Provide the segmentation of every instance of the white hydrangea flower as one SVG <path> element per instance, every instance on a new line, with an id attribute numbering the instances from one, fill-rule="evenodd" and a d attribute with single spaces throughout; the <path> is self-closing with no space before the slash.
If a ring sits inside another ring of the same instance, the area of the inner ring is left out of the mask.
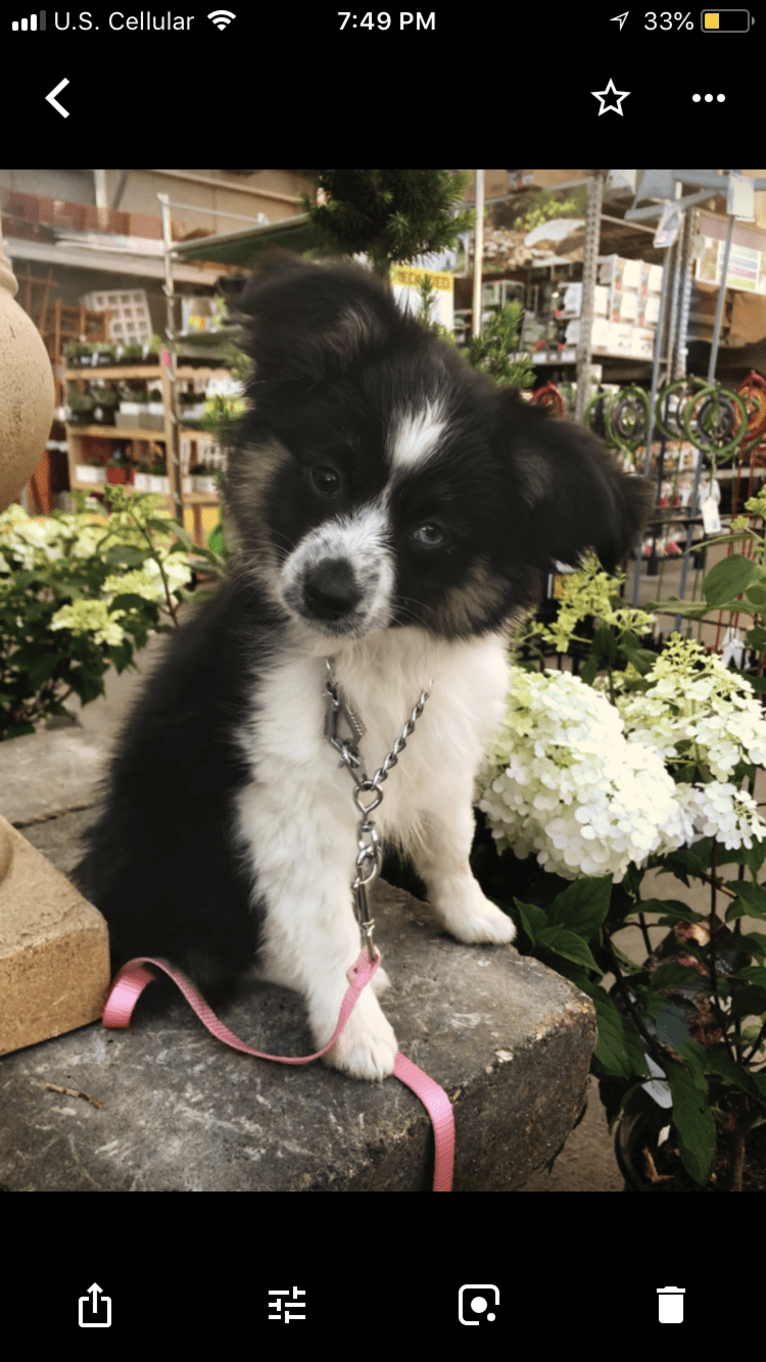
<path id="1" fill-rule="evenodd" d="M 119 575 L 109 576 L 105 581 L 102 589 L 106 597 L 111 600 L 113 596 L 123 593 L 135 593 L 151 601 L 162 602 L 166 600 L 165 588 L 159 566 L 154 559 L 147 559 L 141 569 L 127 571 Z M 191 581 L 192 573 L 185 558 L 179 554 L 173 554 L 163 558 L 162 565 L 168 580 L 168 585 L 171 592 L 177 588 L 186 585 Z"/>
<path id="2" fill-rule="evenodd" d="M 683 686 L 672 668 L 699 662 L 700 646 L 675 640 L 668 659 L 661 656 L 651 676 L 657 682 L 650 691 L 620 696 L 616 708 L 598 691 L 566 672 L 532 673 L 513 667 L 506 714 L 480 781 L 480 805 L 501 848 L 508 846 L 521 860 L 534 853 L 540 865 L 566 878 L 611 873 L 619 883 L 630 865 L 705 837 L 717 836 L 727 849 L 752 848 L 753 840 L 766 838 L 766 825 L 759 817 L 754 799 L 725 778 L 744 760 L 766 765 L 766 725 L 750 688 L 711 658 L 707 675 L 690 671 Z M 710 778 L 693 784 L 675 784 L 664 764 L 686 765 L 695 760 Z"/>
<path id="3" fill-rule="evenodd" d="M 616 677 L 616 707 L 624 719 L 627 739 L 657 749 L 670 767 L 695 763 L 706 778 L 725 782 L 740 764 L 766 765 L 766 724 L 760 702 L 746 679 L 728 670 L 716 654 L 706 654 L 699 643 L 673 635 L 646 678 L 651 688 L 645 692 L 619 693 L 621 679 Z"/>
<path id="4" fill-rule="evenodd" d="M 702 837 L 717 837 L 727 849 L 752 848 L 754 838 L 759 840 L 766 836 L 766 827 L 758 815 L 756 802 L 751 795 L 730 783 L 711 782 L 706 784 L 677 786 L 678 795 L 694 825 L 697 840 Z"/>
<path id="5" fill-rule="evenodd" d="M 2 527 L 6 544 L 13 556 L 14 564 L 12 569 L 5 556 L 0 563 L 0 571 L 9 573 L 15 570 L 32 570 L 43 559 L 54 561 L 64 557 L 64 544 L 66 536 L 60 523 L 52 518 L 33 518 L 20 506 L 15 503 L 2 514 Z"/>
<path id="6" fill-rule="evenodd" d="M 521 858 L 535 853 L 540 865 L 567 878 L 612 873 L 616 883 L 622 880 L 630 864 L 643 861 L 647 855 L 677 847 L 693 838 L 695 829 L 657 750 L 626 740 L 620 715 L 604 696 L 567 672 L 530 673 L 513 667 L 507 709 L 501 731 L 489 756 L 478 807 L 486 812 L 495 838 Z"/>
<path id="7" fill-rule="evenodd" d="M 49 624 L 52 630 L 67 629 L 74 633 L 90 635 L 96 642 L 119 647 L 125 637 L 125 633 L 118 621 L 125 613 L 118 610 L 109 615 L 106 600 L 88 600 L 82 599 L 60 608 L 53 616 Z"/>

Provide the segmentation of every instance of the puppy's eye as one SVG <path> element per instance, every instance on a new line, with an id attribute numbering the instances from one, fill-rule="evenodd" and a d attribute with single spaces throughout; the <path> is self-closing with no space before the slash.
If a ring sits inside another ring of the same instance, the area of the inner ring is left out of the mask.
<path id="1" fill-rule="evenodd" d="M 418 528 L 414 533 L 412 537 L 419 543 L 427 547 L 437 547 L 446 543 L 447 537 L 446 533 L 440 526 L 433 523 L 428 523 Z"/>
<path id="2" fill-rule="evenodd" d="M 330 496 L 335 494 L 340 489 L 340 478 L 336 471 L 332 468 L 328 466 L 319 466 L 312 469 L 312 476 L 315 486 L 322 494 Z"/>

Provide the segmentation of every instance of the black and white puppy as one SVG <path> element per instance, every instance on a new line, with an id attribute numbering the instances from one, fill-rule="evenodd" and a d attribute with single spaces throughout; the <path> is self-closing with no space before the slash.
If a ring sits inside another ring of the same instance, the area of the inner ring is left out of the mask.
<path id="1" fill-rule="evenodd" d="M 486 899 L 469 869 L 474 777 L 501 713 L 509 679 L 503 634 L 512 616 L 534 596 L 539 573 L 557 560 L 574 564 L 588 546 L 612 569 L 636 538 L 648 502 L 645 482 L 625 474 L 588 431 L 550 417 L 471 370 L 457 352 L 432 338 L 371 273 L 351 265 L 318 265 L 279 255 L 259 269 L 239 303 L 247 322 L 246 348 L 256 362 L 248 410 L 229 455 L 225 490 L 240 550 L 228 581 L 182 630 L 129 718 L 111 768 L 106 799 L 77 874 L 79 885 L 108 921 L 115 969 L 133 955 L 163 955 L 187 971 L 209 998 L 246 967 L 303 995 L 317 1048 L 331 1036 L 361 940 L 351 893 L 357 850 L 353 781 L 324 737 L 326 657 L 343 696 L 367 727 L 358 751 L 369 776 L 382 764 L 424 688 L 431 692 L 415 732 L 387 780 L 375 820 L 379 834 L 410 851 L 440 925 L 462 942 L 509 943 L 513 922 Z M 386 980 L 382 968 L 360 998 L 329 1060 L 355 1076 L 380 1080 L 391 1072 L 398 1041 L 375 996 Z"/>

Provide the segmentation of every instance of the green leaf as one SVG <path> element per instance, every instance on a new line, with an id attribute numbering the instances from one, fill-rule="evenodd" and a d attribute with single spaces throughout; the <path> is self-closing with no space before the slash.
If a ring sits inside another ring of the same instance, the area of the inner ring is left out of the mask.
<path id="1" fill-rule="evenodd" d="M 703 603 L 690 601 L 685 601 L 678 598 L 671 598 L 666 601 L 651 602 L 644 607 L 648 612 L 674 615 L 678 614 L 691 619 L 702 619 L 708 614 L 710 607 L 707 602 Z"/>
<path id="2" fill-rule="evenodd" d="M 730 1083 L 755 1097 L 758 1093 L 758 1085 L 754 1080 L 756 1076 L 749 1073 L 745 1066 L 730 1060 L 722 1046 L 713 1046 L 705 1049 L 705 1068 L 718 1074 Z"/>
<path id="3" fill-rule="evenodd" d="M 766 959 L 766 935 L 755 932 L 739 933 L 735 939 L 737 944 L 737 948 L 751 955 L 755 959 L 762 962 Z"/>
<path id="4" fill-rule="evenodd" d="M 694 848 L 683 847 L 664 854 L 658 861 L 661 874 L 671 873 L 688 887 L 689 883 L 688 874 L 697 875 L 710 864 L 710 842 L 701 842 L 696 844 Z M 700 854 L 700 849 L 707 848 L 707 855 Z"/>
<path id="5" fill-rule="evenodd" d="M 747 645 L 752 649 L 759 651 L 763 650 L 766 645 L 766 630 L 760 624 L 756 624 L 746 633 L 745 640 Z M 764 689 L 763 685 L 757 684 L 765 682 L 766 678 L 749 676 L 748 678 L 755 689 Z"/>
<path id="6" fill-rule="evenodd" d="M 63 655 L 57 649 L 52 648 L 45 652 L 31 645 L 29 650 L 30 656 L 26 663 L 27 677 L 30 693 L 39 691 L 53 676 Z"/>
<path id="7" fill-rule="evenodd" d="M 735 989 L 731 1002 L 731 1018 L 742 1018 L 748 1016 L 762 1016 L 766 1011 L 766 989 L 754 984 L 747 984 Z"/>
<path id="8" fill-rule="evenodd" d="M 702 589 L 709 607 L 722 607 L 728 602 L 733 602 L 746 588 L 751 583 L 762 576 L 761 570 L 753 561 L 736 554 L 732 554 L 714 566 L 703 580 Z"/>
<path id="9" fill-rule="evenodd" d="M 557 895 L 548 913 L 548 920 L 551 925 L 565 925 L 587 940 L 595 936 L 606 919 L 609 910 L 612 886 L 612 875 L 593 877 L 584 877 L 573 882 Z"/>
<path id="10" fill-rule="evenodd" d="M 17 737 L 31 734 L 35 732 L 35 726 L 28 722 L 21 722 L 10 726 L 3 731 L 3 740 L 9 740 Z"/>
<path id="11" fill-rule="evenodd" d="M 755 692 L 762 694 L 766 692 L 766 675 L 764 676 L 747 676 L 747 679 Z M 764 632 L 763 639 L 756 644 L 751 645 L 760 651 L 766 649 L 766 632 Z"/>
<path id="12" fill-rule="evenodd" d="M 746 599 L 761 609 L 766 605 L 766 589 L 761 582 L 750 585 L 744 593 Z"/>
<path id="13" fill-rule="evenodd" d="M 710 1108 L 707 1082 L 699 1062 L 694 1064 L 692 1073 L 681 1065 L 666 1059 L 663 1064 L 673 1099 L 673 1122 L 677 1131 L 679 1152 L 686 1171 L 698 1184 L 703 1185 L 709 1181 L 715 1168 L 717 1145 L 715 1125 Z M 684 1058 L 691 1059 L 689 1045 L 685 1050 Z"/>
<path id="14" fill-rule="evenodd" d="M 638 671 L 641 676 L 646 676 L 656 662 L 657 658 L 655 654 L 646 649 L 629 646 L 623 642 L 622 649 L 625 659 L 629 663 Z"/>
<path id="15" fill-rule="evenodd" d="M 618 656 L 618 647 L 617 640 L 606 625 L 601 625 L 595 630 L 592 647 L 592 653 L 598 662 L 599 668 L 606 668 L 614 664 Z"/>
<path id="16" fill-rule="evenodd" d="M 146 528 L 153 530 L 163 539 L 169 535 L 175 535 L 182 528 L 179 524 L 170 520 L 157 517 L 149 517 L 143 523 Z"/>
<path id="17" fill-rule="evenodd" d="M 686 987 L 697 985 L 701 982 L 701 977 L 698 971 L 677 961 L 672 960 L 657 969 L 652 976 L 652 986 L 658 990 L 670 989 L 677 986 Z"/>
<path id="18" fill-rule="evenodd" d="M 537 933 L 535 943 L 536 947 L 545 949 L 597 973 L 602 974 L 585 941 L 577 934 L 560 926 L 548 926 Z"/>
<path id="19" fill-rule="evenodd" d="M 766 886 L 757 883 L 729 880 L 725 886 L 737 894 L 737 898 L 729 906 L 726 913 L 726 920 L 731 921 L 744 916 L 750 916 L 766 921 Z"/>
<path id="20" fill-rule="evenodd" d="M 618 1010 L 612 998 L 599 986 L 581 984 L 592 1000 L 597 1013 L 598 1036 L 594 1056 L 609 1074 L 626 1078 L 636 1074 L 645 1075 L 648 1071 L 643 1047 L 633 1026 Z"/>
<path id="21" fill-rule="evenodd" d="M 544 910 L 532 904 L 523 903 L 514 897 L 514 904 L 519 913 L 524 931 L 533 946 L 536 945 L 538 932 L 543 930 L 548 924 L 548 917 Z"/>
<path id="22" fill-rule="evenodd" d="M 688 904 L 675 900 L 649 899 L 637 903 L 635 907 L 636 912 L 660 914 L 662 921 L 658 925 L 671 925 L 675 921 L 692 922 L 702 920 L 703 915 L 692 910 Z"/>
<path id="23" fill-rule="evenodd" d="M 71 671 L 68 679 L 71 687 L 83 705 L 89 703 L 105 694 L 105 687 L 102 678 L 103 672 L 102 668 L 91 668 L 83 667 Z"/>
<path id="24" fill-rule="evenodd" d="M 130 545 L 115 544 L 110 546 L 104 553 L 104 559 L 112 567 L 140 568 L 143 564 L 147 555 L 145 551 Z"/>
<path id="25" fill-rule="evenodd" d="M 601 664 L 595 654 L 591 653 L 588 659 L 580 671 L 580 677 L 584 685 L 592 685 L 600 669 Z"/>
<path id="26" fill-rule="evenodd" d="M 179 523 L 174 522 L 172 526 L 172 532 L 175 538 L 170 548 L 170 552 L 179 551 L 182 549 L 190 553 L 195 553 L 199 552 L 199 547 L 195 542 L 190 534 Z"/>

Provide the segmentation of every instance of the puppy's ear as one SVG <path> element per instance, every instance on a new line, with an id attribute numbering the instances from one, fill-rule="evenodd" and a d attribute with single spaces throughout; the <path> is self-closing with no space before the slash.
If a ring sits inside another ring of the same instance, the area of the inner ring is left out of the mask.
<path id="1" fill-rule="evenodd" d="M 269 252 L 235 304 L 245 321 L 243 347 L 257 363 L 256 381 L 272 383 L 297 382 L 307 386 L 336 376 L 378 341 L 403 328 L 403 318 L 388 288 L 370 271 L 349 263 L 313 264 L 287 252 Z"/>
<path id="2" fill-rule="evenodd" d="M 554 417 L 522 401 L 514 392 L 500 393 L 500 437 L 506 471 L 511 480 L 511 503 L 515 508 L 512 534 L 527 562 L 543 567 L 556 561 L 576 567 L 586 550 L 594 549 L 606 571 L 613 571 L 630 550 L 654 505 L 654 488 L 646 479 L 624 472 L 605 445 L 584 428 Z"/>

